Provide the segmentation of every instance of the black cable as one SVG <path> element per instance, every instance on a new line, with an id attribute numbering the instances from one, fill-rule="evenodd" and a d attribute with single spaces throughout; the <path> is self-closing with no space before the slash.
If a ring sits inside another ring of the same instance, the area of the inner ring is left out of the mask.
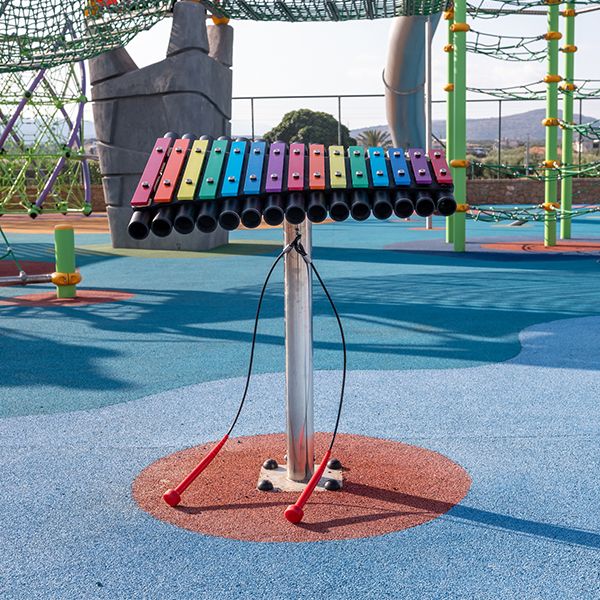
<path id="1" fill-rule="evenodd" d="M 337 321 L 341 338 L 343 357 L 343 366 L 340 396 L 335 424 L 329 448 L 331 450 L 335 442 L 339 426 L 344 399 L 347 369 L 347 350 L 344 332 L 340 316 L 328 290 L 312 260 L 308 256 L 300 241 L 302 235 L 298 234 L 294 240 L 284 248 L 274 261 L 267 274 L 260 294 L 254 322 L 248 370 L 244 389 L 237 413 L 227 433 L 228 437 L 231 434 L 240 416 L 246 400 L 251 380 L 260 314 L 267 287 L 273 272 L 282 258 L 293 249 L 301 255 L 306 264 L 309 277 L 313 271 L 331 306 Z"/>
<path id="2" fill-rule="evenodd" d="M 236 415 L 227 433 L 228 437 L 231 434 L 240 416 L 246 399 L 250 384 L 256 344 L 257 332 L 262 304 L 268 283 L 272 274 L 280 260 L 291 250 L 293 244 L 296 240 L 285 247 L 281 253 L 277 257 L 273 263 L 265 279 L 260 295 L 254 322 L 254 328 L 252 337 L 251 348 L 249 363 L 245 386 L 241 401 Z"/>
<path id="3" fill-rule="evenodd" d="M 340 333 L 343 356 L 343 361 L 342 380 L 337 415 L 335 424 L 330 444 L 328 450 L 332 450 L 338 431 L 344 399 L 347 369 L 347 350 L 344 332 L 340 316 L 328 290 L 312 260 L 308 256 L 306 251 L 299 240 L 301 236 L 297 236 L 291 244 L 294 248 L 302 257 L 307 265 L 308 270 L 314 272 L 331 306 L 337 321 Z"/>

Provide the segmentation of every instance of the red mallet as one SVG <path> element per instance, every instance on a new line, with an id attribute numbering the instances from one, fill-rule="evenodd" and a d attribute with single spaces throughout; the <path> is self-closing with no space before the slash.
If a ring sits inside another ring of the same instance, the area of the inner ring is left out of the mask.
<path id="1" fill-rule="evenodd" d="M 303 518 L 304 514 L 303 508 L 307 502 L 322 476 L 324 472 L 331 455 L 331 448 L 326 453 L 318 468 L 313 475 L 299 498 L 295 504 L 288 506 L 284 513 L 285 518 L 290 522 L 294 524 L 300 523 Z"/>
<path id="2" fill-rule="evenodd" d="M 217 445 L 215 445 L 209 453 L 174 489 L 168 489 L 163 495 L 163 499 L 169 506 L 174 507 L 178 505 L 181 500 L 181 495 L 189 486 L 212 461 L 219 452 L 228 439 L 229 434 L 226 434 Z"/>

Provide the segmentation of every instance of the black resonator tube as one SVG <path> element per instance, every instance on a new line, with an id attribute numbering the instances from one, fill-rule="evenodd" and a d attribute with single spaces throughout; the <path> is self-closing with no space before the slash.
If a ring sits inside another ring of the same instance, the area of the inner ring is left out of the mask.
<path id="1" fill-rule="evenodd" d="M 256 197 L 250 197 L 245 200 L 243 208 L 241 212 L 241 221 L 244 227 L 251 229 L 258 227 L 260 225 L 262 218 L 262 204 L 260 198 Z"/>
<path id="2" fill-rule="evenodd" d="M 308 219 L 312 222 L 317 223 L 323 222 L 327 216 L 327 206 L 325 192 L 312 192 L 309 194 L 307 210 L 306 211 Z"/>
<path id="3" fill-rule="evenodd" d="M 205 201 L 201 202 L 196 219 L 196 226 L 202 233 L 210 233 L 216 230 L 218 223 L 217 218 L 216 201 Z"/>
<path id="4" fill-rule="evenodd" d="M 374 192 L 372 212 L 377 219 L 384 220 L 389 218 L 393 215 L 394 208 L 390 200 L 390 193 L 386 190 L 378 190 Z"/>
<path id="5" fill-rule="evenodd" d="M 222 210 L 218 218 L 219 225 L 224 229 L 228 231 L 232 231 L 239 227 L 241 219 L 238 210 L 239 210 L 237 206 L 240 202 L 235 198 L 229 198 L 224 201 Z"/>
<path id="6" fill-rule="evenodd" d="M 418 216 L 423 217 L 428 217 L 432 215 L 436 208 L 430 192 L 422 190 L 418 190 L 416 195 L 415 210 Z"/>
<path id="7" fill-rule="evenodd" d="M 283 199 L 279 193 L 267 196 L 263 210 L 263 218 L 268 225 L 277 226 L 283 222 L 285 216 Z"/>
<path id="8" fill-rule="evenodd" d="M 406 219 L 410 217 L 413 213 L 415 209 L 408 190 L 404 189 L 400 189 L 395 192 L 394 197 L 394 202 L 393 206 L 394 212 L 397 217 Z"/>
<path id="9" fill-rule="evenodd" d="M 192 233 L 195 227 L 197 208 L 196 202 L 191 201 L 185 201 L 177 208 L 177 212 L 173 222 L 173 226 L 176 231 L 181 234 L 188 234 Z"/>
<path id="10" fill-rule="evenodd" d="M 306 215 L 304 195 L 300 192 L 294 192 L 289 194 L 287 205 L 285 211 L 285 218 L 290 223 L 296 225 L 304 222 Z"/>
<path id="11" fill-rule="evenodd" d="M 370 216 L 371 210 L 368 193 L 364 190 L 353 191 L 352 195 L 350 211 L 353 218 L 358 221 L 364 221 Z"/>
<path id="12" fill-rule="evenodd" d="M 455 199 L 453 195 L 450 191 L 443 191 L 443 190 L 438 193 L 436 204 L 438 213 L 443 216 L 450 216 L 456 212 L 457 204 Z"/>
<path id="13" fill-rule="evenodd" d="M 144 240 L 149 234 L 150 230 L 151 212 L 147 210 L 143 211 L 139 210 L 135 210 L 133 213 L 128 226 L 128 233 L 134 240 Z"/>
<path id="14" fill-rule="evenodd" d="M 171 232 L 173 228 L 172 213 L 172 207 L 167 205 L 160 207 L 151 223 L 151 227 L 152 233 L 158 237 L 167 237 Z"/>
<path id="15" fill-rule="evenodd" d="M 332 220 L 339 222 L 346 220 L 350 214 L 350 210 L 345 192 L 341 191 L 336 191 L 332 193 L 329 209 L 329 213 Z"/>

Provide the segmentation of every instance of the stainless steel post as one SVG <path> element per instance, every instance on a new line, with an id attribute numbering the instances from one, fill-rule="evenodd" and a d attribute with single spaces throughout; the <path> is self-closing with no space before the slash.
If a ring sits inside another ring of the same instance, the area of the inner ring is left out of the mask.
<path id="1" fill-rule="evenodd" d="M 432 143 L 432 45 L 433 31 L 431 17 L 428 15 L 425 25 L 425 81 L 426 89 L 425 93 L 426 103 L 425 107 L 426 117 L 425 122 L 426 126 L 425 141 L 425 149 L 428 154 L 431 149 Z M 426 229 L 430 231 L 433 227 L 432 216 L 426 217 Z"/>
<path id="2" fill-rule="evenodd" d="M 285 333 L 287 438 L 287 461 L 288 479 L 299 482 L 308 481 L 313 474 L 314 464 L 313 372 L 312 297 L 312 284 L 305 261 L 296 251 L 290 251 L 284 258 Z M 307 219 L 303 224 L 295 225 L 284 222 L 284 245 L 289 244 L 300 233 L 302 245 L 310 257 L 312 248 L 311 223 Z"/>

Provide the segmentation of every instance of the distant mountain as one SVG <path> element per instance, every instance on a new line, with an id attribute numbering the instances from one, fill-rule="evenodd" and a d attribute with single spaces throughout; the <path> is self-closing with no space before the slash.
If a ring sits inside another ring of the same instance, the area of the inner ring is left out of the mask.
<path id="1" fill-rule="evenodd" d="M 541 122 L 545 115 L 545 109 L 537 109 L 518 114 L 502 117 L 502 139 L 525 141 L 529 135 L 530 141 L 543 140 L 545 133 Z M 498 139 L 498 120 L 496 116 L 491 118 L 467 119 L 467 137 L 469 141 L 490 141 Z M 445 120 L 434 120 L 432 124 L 434 135 L 441 139 L 446 137 Z M 366 129 L 372 129 L 389 131 L 388 125 L 378 125 L 352 130 L 350 133 L 354 138 Z M 581 122 L 585 123 L 597 120 L 592 117 L 583 116 Z M 574 120 L 578 122 L 580 116 L 576 114 Z M 560 118 L 563 111 L 559 111 Z"/>

